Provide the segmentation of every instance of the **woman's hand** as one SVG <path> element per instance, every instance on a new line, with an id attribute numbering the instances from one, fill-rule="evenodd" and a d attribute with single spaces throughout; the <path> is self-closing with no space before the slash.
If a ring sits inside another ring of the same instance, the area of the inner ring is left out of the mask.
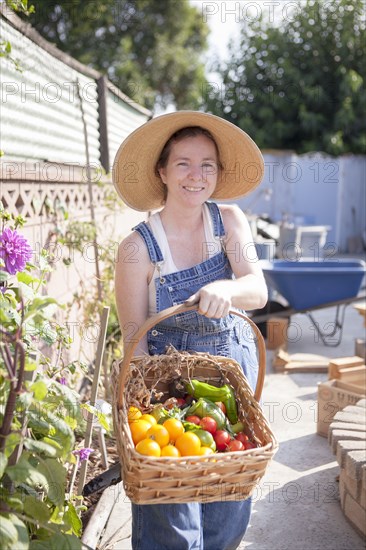
<path id="1" fill-rule="evenodd" d="M 232 295 L 230 285 L 231 281 L 221 280 L 209 284 L 203 287 L 196 293 L 186 300 L 185 305 L 192 305 L 198 302 L 198 312 L 202 315 L 212 318 L 220 318 L 229 314 L 229 311 L 232 306 Z"/>

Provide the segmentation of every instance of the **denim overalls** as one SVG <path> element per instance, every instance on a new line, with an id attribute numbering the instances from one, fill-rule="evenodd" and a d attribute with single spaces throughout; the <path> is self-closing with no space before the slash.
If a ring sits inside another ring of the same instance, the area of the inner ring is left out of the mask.
<path id="1" fill-rule="evenodd" d="M 235 549 L 239 544 L 246 530 L 250 517 L 251 499 L 243 501 L 231 502 L 143 505 L 132 504 L 132 546 L 134 550 L 224 550 Z M 167 345 L 171 344 L 180 351 L 204 351 L 211 354 L 231 357 L 240 363 L 251 386 L 255 387 L 258 367 L 254 340 L 248 324 L 242 319 L 234 315 L 219 319 L 208 318 L 199 314 L 195 311 L 189 311 L 164 320 L 148 332 L 148 347 L 150 355 L 163 354 Z M 155 278 L 156 292 L 156 304 L 158 312 L 169 307 L 183 302 L 205 285 L 220 279 L 233 279 L 233 274 L 226 253 L 222 250 L 210 258 L 188 269 Z M 157 242 L 148 226 L 143 222 L 134 228 L 144 238 L 152 263 L 159 267 L 164 260 Z M 225 233 L 219 208 L 215 203 L 206 203 L 210 210 L 215 235 L 223 240 Z"/>

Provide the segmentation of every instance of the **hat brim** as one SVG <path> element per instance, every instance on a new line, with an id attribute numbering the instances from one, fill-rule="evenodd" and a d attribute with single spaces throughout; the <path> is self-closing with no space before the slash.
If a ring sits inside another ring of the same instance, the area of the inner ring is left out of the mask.
<path id="1" fill-rule="evenodd" d="M 139 127 L 126 138 L 118 149 L 113 166 L 113 182 L 118 193 L 126 204 L 137 211 L 143 211 L 154 210 L 162 207 L 164 199 L 164 185 L 155 172 L 156 163 L 167 140 L 177 131 L 185 127 L 198 126 L 206 129 L 211 133 L 217 144 L 223 169 L 220 173 L 215 190 L 211 198 L 224 200 L 240 198 L 256 188 L 262 180 L 264 172 L 264 162 L 261 152 L 253 140 L 242 130 L 228 121 L 214 115 L 193 111 L 179 111 L 154 118 Z"/>

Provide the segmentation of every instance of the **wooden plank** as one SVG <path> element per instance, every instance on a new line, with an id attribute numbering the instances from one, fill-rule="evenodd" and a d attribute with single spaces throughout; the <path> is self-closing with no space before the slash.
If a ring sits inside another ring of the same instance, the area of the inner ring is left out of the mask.
<path id="1" fill-rule="evenodd" d="M 108 306 L 104 306 L 102 312 L 100 334 L 98 342 L 94 373 L 92 384 L 90 403 L 91 406 L 95 406 L 99 384 L 100 374 L 104 351 L 109 313 L 110 309 Z M 92 436 L 94 415 L 88 411 L 87 424 L 84 445 L 86 448 L 90 447 Z M 85 482 L 87 472 L 88 460 L 84 460 L 81 464 L 79 477 L 78 490 L 78 495 L 81 495 Z"/>
<path id="2" fill-rule="evenodd" d="M 339 389 L 343 389 L 343 390 L 355 393 L 360 393 L 358 394 L 362 395 L 366 394 L 366 386 L 361 384 L 349 383 L 345 381 L 341 380 L 337 380 L 337 386 Z"/>
<path id="3" fill-rule="evenodd" d="M 330 360 L 329 364 L 328 373 L 328 379 L 335 379 L 339 378 L 339 371 L 341 370 L 348 369 L 356 367 L 363 365 L 364 361 L 361 357 L 357 356 L 351 356 L 345 357 L 337 358 Z"/>
<path id="4" fill-rule="evenodd" d="M 276 372 L 311 372 L 315 373 L 326 372 L 328 371 L 329 357 L 315 354 L 302 353 L 290 354 L 283 350 L 279 350 L 273 359 L 272 366 Z"/>
<path id="5" fill-rule="evenodd" d="M 341 369 L 338 372 L 338 376 L 337 378 L 350 383 L 366 383 L 366 365 L 356 367 Z"/>
<path id="6" fill-rule="evenodd" d="M 82 535 L 81 540 L 82 543 L 93 549 L 97 548 L 98 542 L 108 520 L 111 514 L 111 512 L 118 498 L 118 494 L 114 486 L 109 486 L 103 493 Z"/>

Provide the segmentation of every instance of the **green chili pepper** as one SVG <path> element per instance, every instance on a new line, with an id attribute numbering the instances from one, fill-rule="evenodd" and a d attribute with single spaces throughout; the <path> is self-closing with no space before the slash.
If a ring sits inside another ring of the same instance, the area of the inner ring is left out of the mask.
<path id="1" fill-rule="evenodd" d="M 186 385 L 186 389 L 189 394 L 198 399 L 202 397 L 209 399 L 212 401 L 220 401 L 224 402 L 224 400 L 229 398 L 231 394 L 229 389 L 227 385 L 221 387 L 217 387 L 201 381 L 195 380 L 190 380 Z"/>
<path id="2" fill-rule="evenodd" d="M 220 387 L 213 386 L 207 383 L 196 380 L 192 380 L 186 384 L 186 389 L 188 393 L 198 399 L 201 398 L 205 398 L 214 402 L 218 401 L 222 401 L 226 408 L 226 414 L 232 424 L 235 424 L 238 420 L 237 407 L 234 390 L 231 385 L 227 384 Z"/>
<path id="3" fill-rule="evenodd" d="M 227 424 L 227 420 L 224 413 L 222 411 L 217 405 L 208 399 L 203 398 L 199 398 L 197 402 L 188 409 L 187 415 L 196 415 L 202 418 L 206 416 L 209 416 L 215 420 L 217 424 L 217 429 L 226 429 Z"/>
<path id="4" fill-rule="evenodd" d="M 238 417 L 236 400 L 234 390 L 231 385 L 227 385 L 223 386 L 225 387 L 229 394 L 228 398 L 222 400 L 226 408 L 226 414 L 231 424 L 236 424 L 238 421 Z"/>

